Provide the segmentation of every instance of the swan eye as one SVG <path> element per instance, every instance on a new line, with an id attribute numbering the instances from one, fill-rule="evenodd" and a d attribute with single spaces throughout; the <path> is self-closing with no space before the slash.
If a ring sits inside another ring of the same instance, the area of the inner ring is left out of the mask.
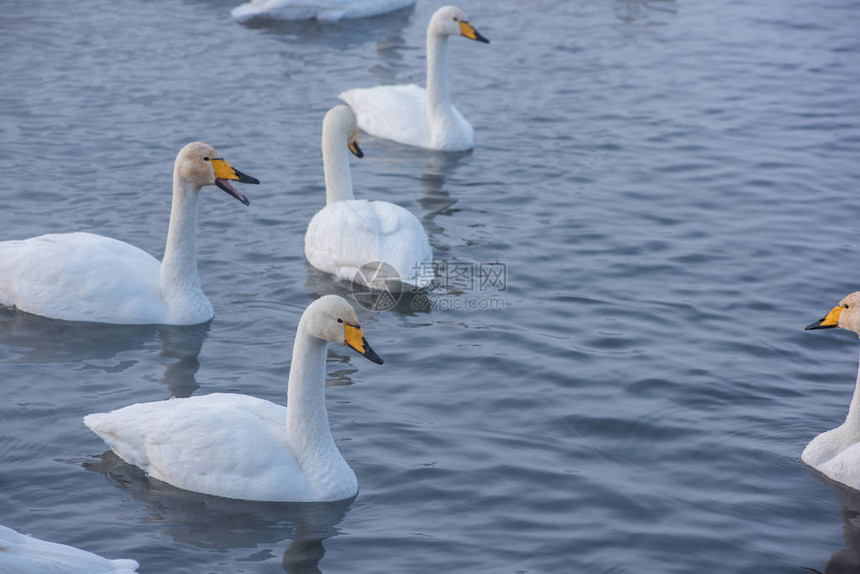
<path id="1" fill-rule="evenodd" d="M 455 17 L 452 19 L 456 22 L 459 22 L 459 19 L 456 17 Z"/>
<path id="2" fill-rule="evenodd" d="M 210 161 L 210 158 L 207 156 L 206 156 L 202 158 L 204 159 L 202 160 L 206 161 Z"/>
<path id="3" fill-rule="evenodd" d="M 845 304 L 842 306 L 846 309 L 850 308 L 849 307 L 849 304 Z"/>
<path id="4" fill-rule="evenodd" d="M 337 321 L 339 323 L 343 323 L 343 320 L 340 318 L 338 318 Z"/>

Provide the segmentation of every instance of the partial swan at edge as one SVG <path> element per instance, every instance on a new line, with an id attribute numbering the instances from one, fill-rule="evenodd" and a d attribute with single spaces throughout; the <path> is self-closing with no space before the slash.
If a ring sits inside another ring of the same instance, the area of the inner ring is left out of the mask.
<path id="1" fill-rule="evenodd" d="M 28 239 L 0 241 L 0 303 L 30 313 L 55 319 L 116 324 L 161 324 L 188 325 L 206 322 L 214 316 L 214 309 L 202 289 L 197 267 L 196 236 L 199 191 L 205 186 L 215 185 L 246 205 L 251 202 L 230 184 L 229 180 L 255 184 L 259 181 L 236 170 L 209 145 L 197 141 L 184 146 L 175 159 L 173 179 L 173 198 L 165 251 L 161 263 L 147 252 L 125 242 L 92 233 L 80 232 L 44 235 Z"/>
<path id="2" fill-rule="evenodd" d="M 818 435 L 806 446 L 801 456 L 803 462 L 814 468 L 831 479 L 856 489 L 860 489 L 860 371 L 846 419 L 841 425 Z M 860 335 L 860 291 L 847 296 L 822 319 L 807 326 L 805 330 L 823 329 L 839 327 Z"/>
<path id="3" fill-rule="evenodd" d="M 134 559 L 119 559 L 111 560 L 78 548 L 62 544 L 50 542 L 22 534 L 11 528 L 0 526 L 0 572 L 8 574 L 128 574 L 136 572 L 139 565 Z"/>

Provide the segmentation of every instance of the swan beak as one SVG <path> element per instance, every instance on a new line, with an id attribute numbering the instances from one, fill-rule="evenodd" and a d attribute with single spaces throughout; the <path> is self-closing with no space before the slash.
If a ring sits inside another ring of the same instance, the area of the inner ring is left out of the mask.
<path id="1" fill-rule="evenodd" d="M 231 180 L 243 183 L 255 184 L 259 184 L 259 180 L 243 173 L 232 167 L 227 161 L 222 158 L 212 158 L 210 161 L 212 165 L 215 178 L 215 185 L 247 206 L 251 202 L 246 197 L 232 186 L 229 182 Z"/>
<path id="2" fill-rule="evenodd" d="M 823 318 L 805 327 L 805 330 L 811 330 L 833 328 L 838 326 L 838 321 L 841 313 L 845 307 L 837 305 Z"/>
<path id="3" fill-rule="evenodd" d="M 459 27 L 460 25 L 461 35 L 470 39 L 489 44 L 489 40 L 480 34 L 472 25 L 472 24 L 466 21 L 458 21 Z"/>
<path id="4" fill-rule="evenodd" d="M 364 152 L 360 149 L 357 137 L 357 133 L 354 133 L 352 137 L 348 143 L 348 148 L 356 157 L 360 158 L 364 157 Z"/>
<path id="5" fill-rule="evenodd" d="M 345 336 L 345 343 L 362 355 L 373 362 L 382 365 L 383 361 L 372 349 L 367 342 L 363 335 L 363 331 L 359 325 L 351 325 L 344 322 Z"/>

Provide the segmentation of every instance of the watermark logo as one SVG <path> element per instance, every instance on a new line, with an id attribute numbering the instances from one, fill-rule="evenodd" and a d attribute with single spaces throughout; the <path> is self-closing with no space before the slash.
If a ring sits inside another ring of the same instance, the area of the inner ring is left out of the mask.
<path id="1" fill-rule="evenodd" d="M 353 296 L 362 307 L 373 311 L 386 311 L 396 307 L 403 294 L 403 285 L 400 275 L 392 265 L 379 261 L 372 261 L 361 266 L 353 276 L 352 284 Z"/>
<path id="2" fill-rule="evenodd" d="M 414 311 L 449 310 L 493 310 L 504 309 L 505 301 L 502 295 L 507 291 L 507 265 L 498 261 L 490 263 L 442 260 L 417 264 L 411 270 L 412 276 L 404 283 L 394 266 L 377 261 L 367 263 L 356 272 L 353 282 L 353 295 L 361 307 L 375 311 L 389 310 L 401 304 Z"/>

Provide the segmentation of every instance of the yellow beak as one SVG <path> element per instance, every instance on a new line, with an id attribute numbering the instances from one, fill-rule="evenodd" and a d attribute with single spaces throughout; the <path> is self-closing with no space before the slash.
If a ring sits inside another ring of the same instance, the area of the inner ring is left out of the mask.
<path id="1" fill-rule="evenodd" d="M 469 22 L 465 21 L 458 21 L 462 36 L 474 40 L 485 43 L 489 43 L 489 40 L 480 34 Z"/>
<path id="2" fill-rule="evenodd" d="M 351 325 L 344 322 L 345 338 L 345 343 L 363 356 L 378 364 L 383 364 L 383 360 L 374 352 L 367 342 L 363 335 L 363 331 L 359 325 Z"/>
<path id="3" fill-rule="evenodd" d="M 357 137 L 357 133 L 354 133 L 352 137 L 348 142 L 348 148 L 356 157 L 361 158 L 365 155 L 361 149 L 360 149 Z"/>
<path id="4" fill-rule="evenodd" d="M 824 318 L 805 327 L 805 330 L 810 330 L 830 328 L 838 327 L 839 318 L 845 307 L 838 305 L 832 309 Z"/>
<path id="5" fill-rule="evenodd" d="M 259 180 L 243 173 L 233 168 L 229 162 L 222 158 L 210 158 L 215 178 L 215 185 L 237 199 L 245 205 L 249 205 L 250 201 L 229 183 L 230 180 L 253 184 L 259 184 Z"/>

